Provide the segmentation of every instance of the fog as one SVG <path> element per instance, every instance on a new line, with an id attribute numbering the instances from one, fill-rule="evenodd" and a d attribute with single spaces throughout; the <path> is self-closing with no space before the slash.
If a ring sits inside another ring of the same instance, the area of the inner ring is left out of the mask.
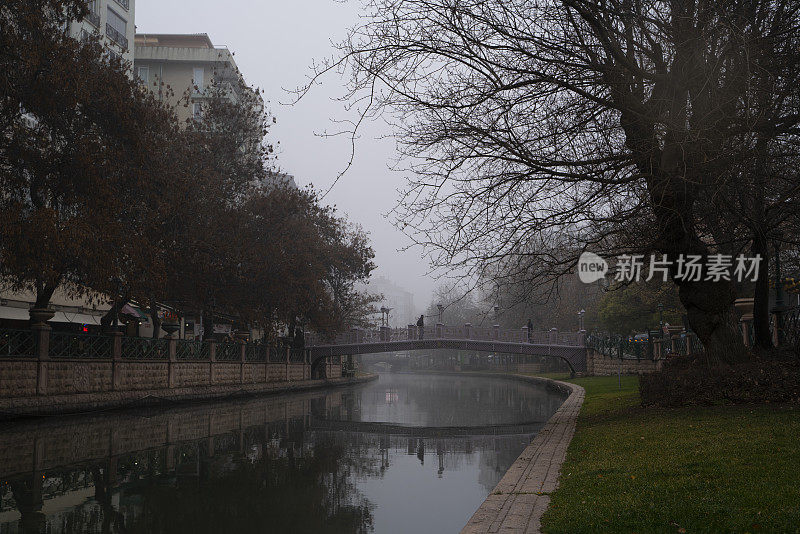
<path id="1" fill-rule="evenodd" d="M 288 105 L 294 98 L 286 91 L 301 85 L 307 80 L 312 62 L 335 54 L 332 43 L 344 37 L 348 28 L 359 22 L 359 1 L 339 2 L 332 0 L 294 0 L 290 2 L 256 2 L 244 0 L 215 1 L 209 0 L 137 0 L 136 5 L 136 33 L 207 33 L 216 46 L 227 46 L 235 55 L 235 60 L 248 83 L 264 89 L 264 95 L 277 122 L 268 139 L 277 145 L 278 158 L 276 162 L 282 171 L 294 175 L 299 186 L 312 184 L 323 193 L 332 187 L 325 199 L 370 233 L 378 267 L 375 274 L 384 276 L 414 293 L 414 304 L 422 310 L 429 302 L 435 280 L 427 275 L 428 265 L 418 247 L 406 252 L 397 251 L 411 242 L 384 217 L 394 206 L 398 197 L 397 190 L 405 184 L 403 174 L 388 169 L 395 156 L 394 141 L 380 138 L 392 132 L 383 122 L 372 122 L 365 125 L 357 142 L 353 167 L 333 185 L 338 174 L 346 167 L 351 152 L 349 137 L 323 137 L 339 128 L 330 120 L 347 118 L 343 103 L 333 100 L 343 94 L 343 80 L 335 75 L 327 77 L 296 105 Z"/>

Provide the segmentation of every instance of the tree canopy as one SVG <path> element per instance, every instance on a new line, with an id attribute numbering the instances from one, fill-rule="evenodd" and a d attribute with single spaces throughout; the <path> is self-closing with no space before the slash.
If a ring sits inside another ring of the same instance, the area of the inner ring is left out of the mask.
<path id="1" fill-rule="evenodd" d="M 422 244 L 432 248 L 436 265 L 458 267 L 477 277 L 526 279 L 532 289 L 573 271 L 579 254 L 586 249 L 604 255 L 665 253 L 674 261 L 681 255 L 735 254 L 751 250 L 756 235 L 796 243 L 796 234 L 774 232 L 777 227 L 797 226 L 798 87 L 800 6 L 795 2 L 744 0 L 715 1 L 555 0 L 373 0 L 365 2 L 365 21 L 340 44 L 340 56 L 318 68 L 317 75 L 333 70 L 350 73 L 348 100 L 366 116 L 382 115 L 397 128 L 401 152 L 415 174 L 399 207 L 399 225 Z M 675 279 L 682 304 L 712 363 L 733 362 L 746 358 L 733 309 L 737 289 L 732 281 Z M 784 173 L 776 180 L 770 172 L 750 173 L 767 159 Z"/>
<path id="2" fill-rule="evenodd" d="M 149 307 L 155 320 L 158 304 L 203 314 L 209 336 L 214 315 L 223 313 L 244 324 L 258 324 L 268 331 L 279 322 L 292 324 L 299 319 L 323 331 L 342 329 L 360 321 L 353 282 L 366 280 L 374 266 L 367 235 L 320 202 L 314 190 L 284 186 L 275 178 L 268 133 L 273 120 L 257 90 L 243 84 L 213 83 L 197 117 L 180 125 L 175 112 L 132 77 L 130 65 L 108 54 L 100 38 L 72 39 L 63 28 L 89 14 L 83 0 L 27 2 L 13 0 L 0 7 L 0 88 L 0 271 L 4 283 L 14 289 L 33 289 L 37 307 L 47 307 L 53 292 L 60 286 L 75 294 L 105 294 L 115 302 L 104 322 L 109 325 L 124 304 L 132 299 Z"/>

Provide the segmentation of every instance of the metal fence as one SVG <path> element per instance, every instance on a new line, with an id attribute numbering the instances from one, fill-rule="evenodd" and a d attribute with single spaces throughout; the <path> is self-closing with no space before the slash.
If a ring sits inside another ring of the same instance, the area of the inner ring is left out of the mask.
<path id="1" fill-rule="evenodd" d="M 692 333 L 684 333 L 674 337 L 652 335 L 647 339 L 635 340 L 619 335 L 613 335 L 591 334 L 586 337 L 586 346 L 608 357 L 622 359 L 656 359 L 674 355 L 696 354 L 703 351 L 703 347 L 696 335 Z"/>
<path id="2" fill-rule="evenodd" d="M 126 359 L 153 360 L 165 360 L 169 358 L 169 340 L 165 338 L 156 339 L 150 338 L 123 337 L 121 340 L 121 358 Z"/>
<path id="3" fill-rule="evenodd" d="M 289 360 L 293 363 L 303 363 L 305 360 L 305 350 L 301 348 L 290 348 L 290 355 Z"/>
<path id="4" fill-rule="evenodd" d="M 216 348 L 215 357 L 216 361 L 241 361 L 241 343 L 231 342 L 221 342 L 216 344 Z"/>
<path id="5" fill-rule="evenodd" d="M 201 341 L 183 340 L 177 340 L 176 349 L 176 359 L 181 360 L 210 360 L 210 343 Z"/>
<path id="6" fill-rule="evenodd" d="M 274 363 L 285 363 L 286 359 L 286 354 L 285 349 L 280 349 L 274 346 L 269 346 L 269 362 Z"/>
<path id="7" fill-rule="evenodd" d="M 268 359 L 269 346 L 267 344 L 258 342 L 248 343 L 245 349 L 245 357 L 246 361 L 264 362 Z"/>
<path id="8" fill-rule="evenodd" d="M 53 359 L 111 359 L 113 355 L 113 338 L 108 336 L 59 332 L 51 332 L 49 342 L 49 356 Z"/>
<path id="9" fill-rule="evenodd" d="M 29 330 L 24 330 L 2 329 L 0 332 L 0 358 L 33 358 L 37 356 L 38 350 L 38 337 L 35 331 Z"/>

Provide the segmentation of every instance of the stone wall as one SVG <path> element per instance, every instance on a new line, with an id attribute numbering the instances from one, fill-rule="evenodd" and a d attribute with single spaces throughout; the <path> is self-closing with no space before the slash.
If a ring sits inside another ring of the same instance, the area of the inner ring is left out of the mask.
<path id="1" fill-rule="evenodd" d="M 621 372 L 623 374 L 645 374 L 654 372 L 661 369 L 664 360 L 657 360 L 643 359 L 639 360 L 633 359 L 623 359 L 621 363 L 619 359 L 606 356 L 592 349 L 587 349 L 587 374 L 597 376 L 608 376 L 615 375 Z"/>
<path id="2" fill-rule="evenodd" d="M 0 365 L 0 397 L 23 397 L 36 395 L 37 375 L 37 366 L 39 364 L 35 361 L 8 361 Z"/>
<path id="3" fill-rule="evenodd" d="M 63 361 L 50 361 L 45 363 L 46 371 L 46 384 L 43 384 L 47 395 L 54 395 L 76 393 L 92 393 L 112 390 L 112 362 L 95 361 L 65 360 Z"/>
<path id="4" fill-rule="evenodd" d="M 136 391 L 149 391 L 179 388 L 222 386 L 252 385 L 310 380 L 311 376 L 310 365 L 305 363 L 236 362 L 186 361 L 178 360 L 68 359 L 50 360 L 17 358 L 13 359 L 0 359 L 0 398 L 10 399 L 62 395 Z M 341 365 L 328 364 L 328 378 L 338 378 L 342 376 Z"/>

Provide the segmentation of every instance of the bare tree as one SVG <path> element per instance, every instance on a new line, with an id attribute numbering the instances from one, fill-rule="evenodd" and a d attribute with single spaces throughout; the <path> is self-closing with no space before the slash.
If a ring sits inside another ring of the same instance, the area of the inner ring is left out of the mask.
<path id="1" fill-rule="evenodd" d="M 402 156 L 409 161 L 416 175 L 400 205 L 400 225 L 420 242 L 433 248 L 435 264 L 461 266 L 477 277 L 498 266 L 517 277 L 525 274 L 533 286 L 570 272 L 583 249 L 608 254 L 661 252 L 673 258 L 689 254 L 703 256 L 735 248 L 749 241 L 739 219 L 708 215 L 752 167 L 758 138 L 789 153 L 796 150 L 798 92 L 793 73 L 798 65 L 798 1 L 630 0 L 367 0 L 367 23 L 355 29 L 341 45 L 339 57 L 316 70 L 317 77 L 332 69 L 351 73 L 348 99 L 364 116 L 382 115 L 397 128 Z M 736 295 L 734 282 L 675 279 L 691 324 L 705 345 L 708 364 L 734 363 L 746 357 L 732 305 Z M 781 104 L 762 105 L 759 96 L 769 91 L 785 93 Z"/>

